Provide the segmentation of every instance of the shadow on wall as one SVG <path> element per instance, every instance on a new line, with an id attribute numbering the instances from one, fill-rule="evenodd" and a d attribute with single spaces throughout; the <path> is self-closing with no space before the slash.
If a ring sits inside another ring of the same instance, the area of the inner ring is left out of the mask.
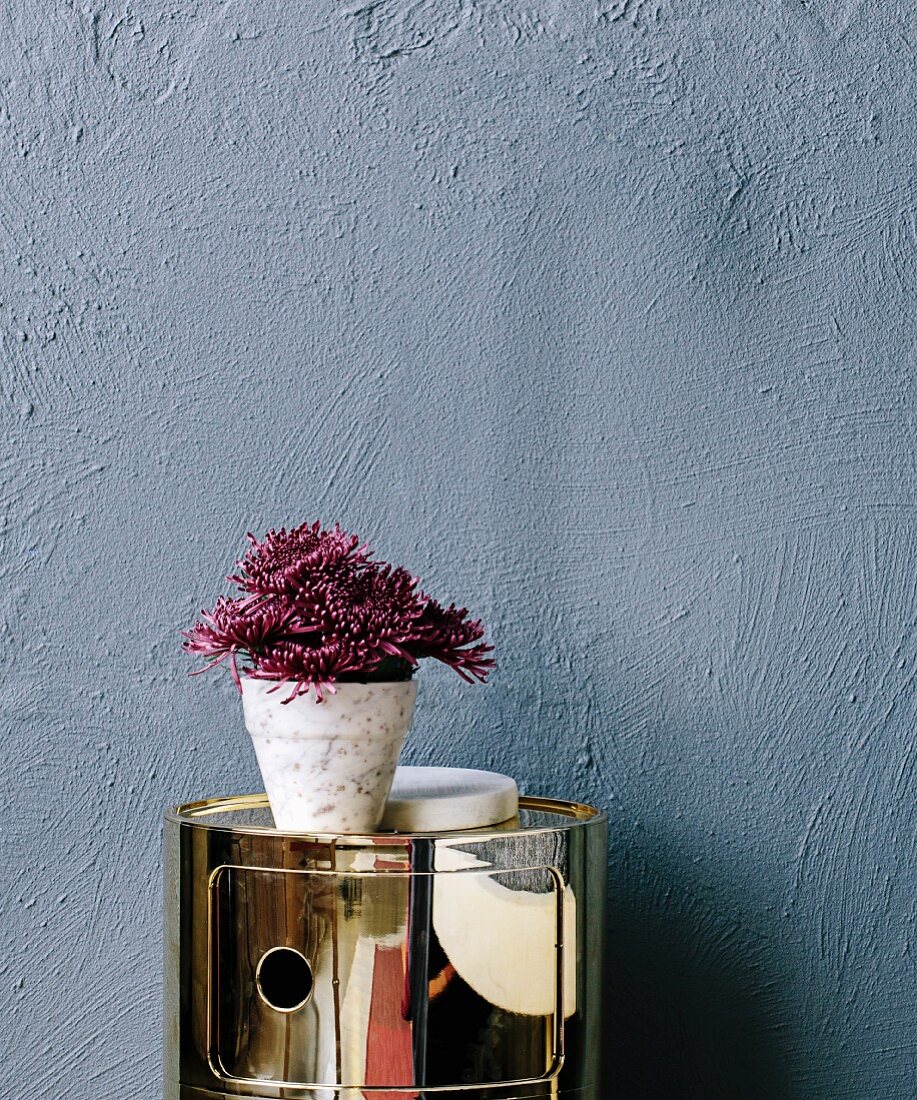
<path id="1" fill-rule="evenodd" d="M 651 868 L 639 859 L 626 857 L 610 866 L 608 896 L 604 1074 L 608 1096 L 710 1100 L 788 1097 L 793 1096 L 785 1031 L 787 1011 L 772 953 L 737 921 L 690 894 L 676 868 Z"/>

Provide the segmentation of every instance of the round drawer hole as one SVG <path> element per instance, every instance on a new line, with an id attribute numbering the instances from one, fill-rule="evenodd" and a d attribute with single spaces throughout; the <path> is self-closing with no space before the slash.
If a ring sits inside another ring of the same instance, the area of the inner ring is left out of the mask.
<path id="1" fill-rule="evenodd" d="M 259 996 L 268 1006 L 277 1011 L 290 1013 L 301 1009 L 310 999 L 314 986 L 312 969 L 307 959 L 297 950 L 286 947 L 276 947 L 268 951 L 261 957 L 256 970 L 256 985 Z"/>

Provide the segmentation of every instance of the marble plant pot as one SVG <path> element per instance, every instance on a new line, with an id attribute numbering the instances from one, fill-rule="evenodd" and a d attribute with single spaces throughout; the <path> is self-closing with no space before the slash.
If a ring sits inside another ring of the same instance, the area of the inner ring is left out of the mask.
<path id="1" fill-rule="evenodd" d="M 343 833 L 367 834 L 377 830 L 383 814 L 401 749 L 412 720 L 417 686 L 416 680 L 337 684 L 335 693 L 326 692 L 320 704 L 313 691 L 284 703 L 290 691 L 285 687 L 271 692 L 276 683 L 242 676 L 242 697 L 245 722 L 253 743 L 277 829 L 312 834 Z"/>

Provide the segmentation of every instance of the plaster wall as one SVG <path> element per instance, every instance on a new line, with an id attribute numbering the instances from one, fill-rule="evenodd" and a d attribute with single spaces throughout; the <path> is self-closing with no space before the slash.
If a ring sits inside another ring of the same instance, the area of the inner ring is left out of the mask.
<path id="1" fill-rule="evenodd" d="M 159 812 L 167 802 L 258 786 L 230 679 L 189 680 L 177 633 L 214 594 L 248 531 L 309 517 L 340 520 L 422 575 L 432 593 L 465 601 L 489 623 L 501 665 L 489 688 L 472 689 L 440 670 L 425 670 L 408 759 L 511 771 L 527 791 L 593 799 L 610 811 L 608 1097 L 913 1098 L 915 1087 L 915 701 L 917 546 L 915 479 L 915 8 L 907 3 L 848 0 L 438 0 L 74 3 L 11 0 L 0 9 L 0 348 L 0 713 L 3 781 L 0 986 L 2 1094 L 21 1100 L 159 1095 Z"/>

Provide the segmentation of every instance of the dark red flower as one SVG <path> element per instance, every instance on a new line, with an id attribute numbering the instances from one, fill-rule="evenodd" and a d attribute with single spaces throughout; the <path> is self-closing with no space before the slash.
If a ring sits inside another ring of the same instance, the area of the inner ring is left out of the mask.
<path id="1" fill-rule="evenodd" d="M 304 583 L 319 574 L 331 575 L 342 563 L 359 564 L 368 560 L 368 546 L 360 547 L 358 537 L 342 531 L 337 524 L 331 531 L 322 530 L 319 521 L 311 525 L 305 523 L 288 532 L 284 528 L 269 531 L 260 544 L 249 532 L 250 548 L 237 564 L 239 573 L 230 577 L 244 591 L 260 594 L 289 594 L 298 592 Z"/>
<path id="2" fill-rule="evenodd" d="M 463 679 L 484 681 L 494 665 L 491 646 L 481 643 L 484 631 L 481 621 L 468 619 L 468 610 L 451 605 L 445 609 L 418 588 L 418 579 L 403 569 L 372 561 L 367 545 L 337 527 L 325 532 L 318 523 L 268 533 L 261 543 L 249 534 L 251 547 L 238 564 L 239 572 L 230 578 L 244 594 L 236 598 L 220 597 L 212 612 L 204 612 L 194 628 L 185 634 L 184 649 L 211 658 L 203 671 L 229 658 L 236 683 L 241 687 L 236 660 L 241 653 L 248 663 L 245 672 L 254 678 L 277 681 L 278 688 L 292 684 L 289 699 L 314 687 L 318 700 L 341 679 L 406 679 L 421 658 L 432 657 L 454 668 Z"/>
<path id="3" fill-rule="evenodd" d="M 269 652 L 287 637 L 301 632 L 301 628 L 292 609 L 282 606 L 278 602 L 260 599 L 234 599 L 220 596 L 212 612 L 201 611 L 202 617 L 191 630 L 183 633 L 185 651 L 199 653 L 213 659 L 199 673 L 230 658 L 234 678 L 238 684 L 236 654 L 243 652 L 255 659 L 257 655 Z"/>
<path id="4" fill-rule="evenodd" d="M 458 608 L 453 604 L 444 610 L 435 600 L 427 598 L 421 615 L 415 625 L 412 643 L 415 654 L 419 657 L 434 657 L 455 669 L 464 680 L 471 682 L 473 678 L 483 682 L 496 663 L 488 656 L 494 648 L 485 644 L 473 645 L 484 636 L 484 627 L 480 620 L 469 620 L 467 608 Z"/>

